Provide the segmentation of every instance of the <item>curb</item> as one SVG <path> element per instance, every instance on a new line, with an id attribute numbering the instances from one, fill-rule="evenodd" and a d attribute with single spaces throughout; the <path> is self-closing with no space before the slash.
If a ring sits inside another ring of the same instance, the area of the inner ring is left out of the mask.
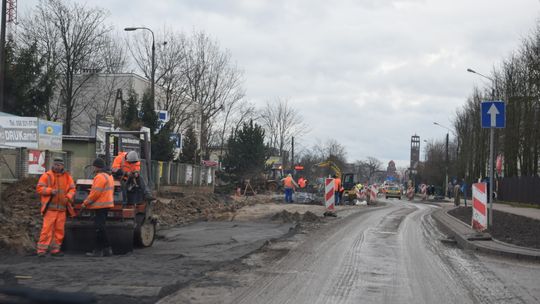
<path id="1" fill-rule="evenodd" d="M 540 261 L 540 250 L 531 248 L 517 246 L 486 237 L 486 233 L 480 238 L 475 238 L 478 234 L 478 233 L 459 220 L 448 214 L 447 211 L 441 208 L 432 214 L 433 219 L 447 230 L 449 235 L 454 237 L 460 248 L 476 251 L 493 255 L 509 257 L 512 258 L 522 260 Z"/>

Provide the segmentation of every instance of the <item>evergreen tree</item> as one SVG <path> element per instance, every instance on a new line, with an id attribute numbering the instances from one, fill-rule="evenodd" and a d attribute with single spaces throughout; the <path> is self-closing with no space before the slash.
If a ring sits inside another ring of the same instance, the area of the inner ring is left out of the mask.
<path id="1" fill-rule="evenodd" d="M 184 135 L 183 134 L 182 152 L 179 158 L 180 162 L 184 163 L 195 164 L 197 157 L 197 138 L 192 126 L 190 126 L 186 131 Z"/>
<path id="2" fill-rule="evenodd" d="M 242 128 L 239 130 L 229 138 L 228 145 L 229 150 L 225 158 L 224 163 L 228 171 L 242 177 L 252 177 L 264 170 L 266 155 L 266 148 L 264 143 L 265 133 L 263 128 L 251 120 L 249 123 L 244 123 Z"/>
<path id="3" fill-rule="evenodd" d="M 129 96 L 127 102 L 125 111 L 123 111 L 122 116 L 122 125 L 125 129 L 130 130 L 138 130 L 141 126 L 141 122 L 138 116 L 138 106 L 137 95 L 132 88 L 129 92 Z"/>
<path id="4" fill-rule="evenodd" d="M 142 116 L 141 120 L 144 126 L 149 128 L 151 130 L 151 134 L 154 134 L 158 127 L 158 116 L 154 109 L 154 105 L 152 103 L 152 98 L 151 93 L 147 90 L 144 94 L 141 102 L 141 106 Z"/>
<path id="5" fill-rule="evenodd" d="M 152 159 L 160 161 L 171 161 L 174 156 L 174 142 L 171 138 L 171 124 L 167 122 L 160 130 L 157 134 L 152 135 Z"/>
<path id="6" fill-rule="evenodd" d="M 45 109 L 52 95 L 52 87 L 49 81 L 49 76 L 42 73 L 43 62 L 39 58 L 36 45 L 34 44 L 26 48 L 21 48 L 16 52 L 14 42 L 10 40 L 6 46 L 6 66 L 7 70 L 5 82 L 6 87 L 5 96 L 6 103 L 5 106 L 5 111 L 14 115 L 27 116 L 41 116 L 45 113 Z"/>

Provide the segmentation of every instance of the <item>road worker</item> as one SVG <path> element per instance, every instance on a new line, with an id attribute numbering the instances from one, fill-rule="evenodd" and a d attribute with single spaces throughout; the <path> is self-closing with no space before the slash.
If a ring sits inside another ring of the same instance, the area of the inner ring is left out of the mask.
<path id="1" fill-rule="evenodd" d="M 341 202 L 342 194 L 344 190 L 344 189 L 342 186 L 341 178 L 334 175 L 333 177 L 335 181 L 334 186 L 335 184 L 335 195 L 334 197 L 336 206 L 340 204 Z"/>
<path id="2" fill-rule="evenodd" d="M 93 163 L 95 175 L 89 194 L 82 204 L 81 206 L 81 210 L 88 209 L 94 211 L 94 226 L 96 230 L 96 247 L 92 252 L 86 253 L 87 256 L 92 257 L 112 256 L 112 251 L 109 242 L 106 230 L 106 220 L 109 210 L 114 207 L 114 180 L 112 176 L 106 172 L 106 166 L 104 160 L 100 158 L 96 158 Z"/>
<path id="3" fill-rule="evenodd" d="M 298 181 L 299 188 L 301 189 L 305 189 L 305 188 L 307 184 L 307 180 L 302 176 L 301 176 Z"/>
<path id="4" fill-rule="evenodd" d="M 64 231 L 66 219 L 66 212 L 69 212 L 70 216 L 75 216 L 75 212 L 71 204 L 75 194 L 75 184 L 70 174 L 65 171 L 63 158 L 55 158 L 51 169 L 43 174 L 39 179 L 36 190 L 40 197 L 41 203 L 41 213 L 43 217 L 43 223 L 42 228 L 37 246 L 37 255 L 40 257 L 45 257 L 49 247 L 51 256 L 64 256 L 60 250 L 64 236 Z"/>
<path id="5" fill-rule="evenodd" d="M 112 174 L 120 180 L 122 185 L 123 202 L 124 206 L 128 201 L 128 191 L 130 191 L 136 187 L 140 187 L 147 200 L 153 200 L 154 198 L 149 190 L 140 174 L 141 166 L 139 157 L 136 151 L 131 151 L 127 152 L 120 152 L 114 159 L 112 167 Z"/>
<path id="6" fill-rule="evenodd" d="M 298 185 L 293 179 L 291 174 L 288 174 L 286 177 L 281 180 L 283 183 L 285 194 L 285 201 L 286 203 L 290 203 L 294 202 L 292 197 L 294 189 L 298 187 Z"/>

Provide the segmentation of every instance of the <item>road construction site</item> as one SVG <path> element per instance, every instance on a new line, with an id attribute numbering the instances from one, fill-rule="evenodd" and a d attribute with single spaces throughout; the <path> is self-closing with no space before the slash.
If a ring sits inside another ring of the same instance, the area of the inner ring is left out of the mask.
<path id="1" fill-rule="evenodd" d="M 442 208 L 428 204 L 379 199 L 378 204 L 367 206 L 337 206 L 336 217 L 323 217 L 325 207 L 315 204 L 284 204 L 275 196 L 232 197 L 204 196 L 162 199 L 155 205 L 159 219 L 157 239 L 151 248 L 135 249 L 132 253 L 105 258 L 90 258 L 77 254 L 39 259 L 30 254 L 24 254 L 24 246 L 11 251 L 2 250 L 0 268 L 2 286 L 14 286 L 81 294 L 87 294 L 102 303 L 355 303 L 389 303 L 404 302 L 427 303 L 537 303 L 540 299 L 540 289 L 536 283 L 540 270 L 538 262 L 512 260 L 462 250 L 453 242 L 441 242 L 449 238 L 432 218 L 433 213 Z"/>

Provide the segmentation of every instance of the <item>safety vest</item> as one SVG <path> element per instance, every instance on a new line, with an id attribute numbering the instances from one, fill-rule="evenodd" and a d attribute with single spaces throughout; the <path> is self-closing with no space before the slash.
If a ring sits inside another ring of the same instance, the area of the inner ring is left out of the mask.
<path id="1" fill-rule="evenodd" d="M 294 188 L 293 181 L 292 177 L 287 176 L 284 180 L 284 187 L 287 188 Z"/>
<path id="2" fill-rule="evenodd" d="M 113 161 L 112 169 L 113 173 L 120 169 L 124 172 L 126 173 L 133 172 L 139 172 L 140 170 L 140 161 L 134 163 L 130 163 L 126 161 L 126 157 L 128 153 L 129 152 L 120 152 L 115 158 Z"/>
<path id="3" fill-rule="evenodd" d="M 88 196 L 83 203 L 88 209 L 97 209 L 110 208 L 114 207 L 114 180 L 112 176 L 106 173 L 99 173 L 93 178 L 93 183 L 91 187 L 90 192 Z"/>
<path id="4" fill-rule="evenodd" d="M 41 206 L 41 211 L 42 215 L 46 210 L 62 211 L 66 211 L 68 200 L 73 200 L 75 193 L 75 185 L 73 180 L 69 173 L 66 172 L 62 173 L 56 173 L 51 170 L 49 170 L 42 175 L 39 180 L 36 188 L 37 192 L 40 196 Z M 53 196 L 52 193 L 53 190 L 57 190 L 57 194 Z"/>
<path id="5" fill-rule="evenodd" d="M 298 181 L 298 184 L 300 188 L 305 188 L 306 184 L 306 180 L 304 178 L 300 178 Z"/>
<path id="6" fill-rule="evenodd" d="M 335 178 L 335 191 L 341 192 L 344 189 L 341 186 L 341 179 L 339 178 Z"/>

